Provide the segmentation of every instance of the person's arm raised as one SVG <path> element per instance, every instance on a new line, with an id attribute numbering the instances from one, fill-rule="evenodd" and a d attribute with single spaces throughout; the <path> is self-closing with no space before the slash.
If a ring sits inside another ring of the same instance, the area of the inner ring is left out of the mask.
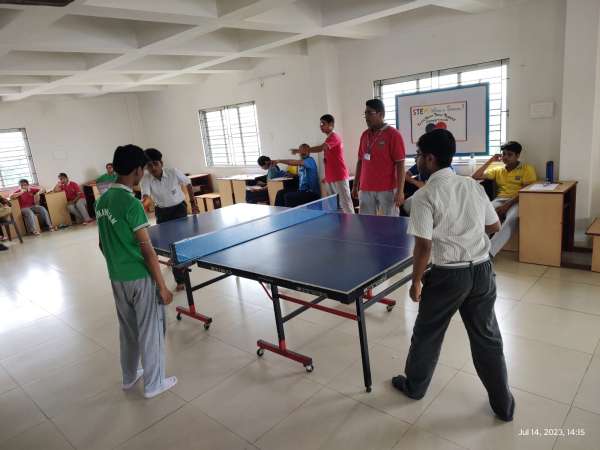
<path id="1" fill-rule="evenodd" d="M 485 179 L 485 172 L 490 165 L 494 162 L 498 162 L 501 161 L 502 155 L 498 154 L 494 155 L 490 158 L 478 169 L 472 174 L 472 178 L 476 179 L 477 180 L 481 180 Z"/>

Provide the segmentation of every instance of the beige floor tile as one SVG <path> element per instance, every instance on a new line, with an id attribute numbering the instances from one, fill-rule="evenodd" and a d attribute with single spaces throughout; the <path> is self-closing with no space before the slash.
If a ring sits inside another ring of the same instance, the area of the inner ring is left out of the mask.
<path id="1" fill-rule="evenodd" d="M 65 438 L 51 421 L 46 421 L 31 428 L 12 438 L 0 446 L 0 450 L 73 450 L 74 448 Z"/>
<path id="2" fill-rule="evenodd" d="M 136 436 L 121 446 L 118 450 L 163 450 L 167 449 L 186 450 L 208 449 L 213 450 L 249 450 L 254 448 L 251 444 L 237 436 L 222 425 L 203 413 L 197 408 L 185 406 Z"/>
<path id="3" fill-rule="evenodd" d="M 38 381 L 24 386 L 23 388 L 40 407 L 48 417 L 52 418 L 112 387 L 121 385 L 121 372 L 118 358 L 104 349 L 87 357 L 78 363 L 58 370 L 52 374 Z"/>
<path id="4" fill-rule="evenodd" d="M 96 396 L 87 399 L 74 407 L 65 409 L 62 413 L 52 420 L 77 449 L 102 449 L 113 448 L 131 438 L 165 417 L 182 406 L 184 402 L 175 395 L 169 392 L 164 393 L 152 399 L 145 399 L 142 394 L 143 389 L 141 383 L 134 389 L 125 393 L 117 386 Z"/>
<path id="5" fill-rule="evenodd" d="M 81 333 L 91 339 L 106 350 L 116 355 L 119 355 L 119 327 L 118 320 L 116 313 L 113 315 L 107 315 L 88 328 L 83 329 Z"/>
<path id="6" fill-rule="evenodd" d="M 67 325 L 54 317 L 50 316 L 36 321 L 27 325 L 2 334 L 0 341 L 0 360 L 12 356 L 17 355 L 30 350 L 44 343 L 56 340 L 64 341 L 78 337 L 78 333 Z"/>
<path id="7" fill-rule="evenodd" d="M 23 390 L 17 388 L 0 395 L 0 444 L 46 420 L 45 417 L 37 406 L 27 395 Z"/>
<path id="8" fill-rule="evenodd" d="M 50 316 L 49 312 L 33 304 L 22 296 L 17 297 L 21 300 L 17 303 L 14 303 L 10 305 L 4 305 L 0 312 L 0 335 L 18 329 L 22 328 L 39 320 Z"/>
<path id="9" fill-rule="evenodd" d="M 576 408 L 572 408 L 567 417 L 565 424 L 561 427 L 560 431 L 563 435 L 558 437 L 555 450 L 589 450 L 600 449 L 600 415 L 596 414 Z"/>
<path id="10" fill-rule="evenodd" d="M 264 450 L 311 450 L 342 449 L 346 450 L 381 449 L 389 449 L 397 443 L 408 428 L 407 424 L 342 395 L 332 390 L 324 388 L 308 401 L 257 441 L 257 445 Z"/>
<path id="11" fill-rule="evenodd" d="M 376 342 L 381 341 L 394 332 L 400 332 L 397 330 L 412 330 L 417 313 L 413 310 L 402 308 L 395 308 L 389 313 L 384 305 L 374 305 L 365 311 L 367 336 L 369 342 Z M 358 332 L 357 323 L 352 320 L 346 320 L 334 329 L 357 336 Z"/>
<path id="12" fill-rule="evenodd" d="M 509 423 L 502 422 L 494 417 L 488 402 L 487 394 L 477 377 L 460 372 L 446 387 L 417 422 L 417 426 L 473 450 L 491 450 L 522 449 L 527 450 L 552 449 L 555 437 L 545 437 L 519 436 L 521 430 L 529 428 L 552 428 L 561 427 L 569 409 L 567 405 L 513 389 L 516 405 L 514 421 Z"/>
<path id="13" fill-rule="evenodd" d="M 117 316 L 113 296 L 110 293 L 96 296 L 95 300 L 84 305 L 75 306 L 67 309 L 55 316 L 67 323 L 71 327 L 81 332 L 94 328 L 102 323 L 107 319 L 117 320 Z"/>
<path id="14" fill-rule="evenodd" d="M 548 267 L 540 265 L 521 263 L 518 260 L 518 253 L 514 252 L 501 252 L 495 257 L 494 264 L 496 272 L 503 275 L 509 274 L 513 274 L 537 277 L 542 276 L 548 269 Z"/>
<path id="15" fill-rule="evenodd" d="M 543 275 L 544 278 L 566 281 L 584 283 L 592 285 L 600 286 L 600 273 L 583 270 L 560 268 L 549 268 Z"/>
<path id="16" fill-rule="evenodd" d="M 329 383 L 328 387 L 379 410 L 409 423 L 414 423 L 448 382 L 458 371 L 442 364 L 437 365 L 431 384 L 425 397 L 418 401 L 409 399 L 391 385 L 391 378 L 396 375 L 404 373 L 407 352 L 400 350 L 394 351 L 380 345 L 373 345 L 370 350 L 370 357 L 372 376 L 372 391 L 368 394 L 365 389 L 361 360 L 358 360 L 337 376 Z"/>
<path id="17" fill-rule="evenodd" d="M 523 302 L 510 313 L 504 322 L 503 331 L 513 334 L 572 349 L 589 353 L 593 353 L 600 338 L 600 317 L 569 311 L 547 306 Z"/>
<path id="18" fill-rule="evenodd" d="M 313 359 L 314 372 L 306 375 L 312 380 L 323 384 L 327 384 L 353 363 L 361 359 L 359 338 L 346 333 L 333 330 L 298 348 L 299 352 Z"/>
<path id="19" fill-rule="evenodd" d="M 600 414 L 600 357 L 594 357 L 592 360 L 575 399 L 574 405 L 585 410 Z"/>
<path id="20" fill-rule="evenodd" d="M 2 394 L 13 389 L 17 387 L 17 385 L 15 381 L 4 369 L 0 363 L 0 394 Z"/>
<path id="21" fill-rule="evenodd" d="M 511 300 L 521 300 L 526 293 L 532 288 L 539 278 L 536 277 L 511 273 L 504 274 L 498 273 L 496 277 L 497 289 L 497 294 L 499 297 Z"/>
<path id="22" fill-rule="evenodd" d="M 2 365 L 15 380 L 22 385 L 28 384 L 41 379 L 53 373 L 59 369 L 76 363 L 84 359 L 91 354 L 101 350 L 100 346 L 81 334 L 80 336 L 74 336 L 64 340 L 53 340 L 27 351 L 0 361 Z"/>
<path id="23" fill-rule="evenodd" d="M 431 433 L 414 426 L 413 425 L 403 437 L 393 450 L 460 450 L 465 448 L 452 442 L 437 436 Z"/>
<path id="24" fill-rule="evenodd" d="M 498 321 L 499 320 L 503 319 L 515 309 L 519 305 L 519 301 L 511 300 L 498 297 L 495 302 L 495 310 Z"/>
<path id="25" fill-rule="evenodd" d="M 172 391 L 185 400 L 189 401 L 208 391 L 233 374 L 256 360 L 256 357 L 212 338 L 208 337 L 193 342 L 184 349 L 177 352 L 167 352 L 167 373 L 178 377 L 178 383 Z"/>
<path id="26" fill-rule="evenodd" d="M 573 401 L 579 385 L 588 367 L 591 358 L 589 354 L 512 335 L 504 334 L 504 352 L 507 363 L 509 383 L 513 387 L 569 404 Z M 472 362 L 469 362 L 463 370 L 476 375 L 475 369 Z"/>
<path id="27" fill-rule="evenodd" d="M 564 279 L 542 278 L 533 288 L 528 291 L 522 300 L 527 302 L 548 305 L 585 313 L 600 315 L 600 286 L 568 281 Z"/>
<path id="28" fill-rule="evenodd" d="M 237 373 L 191 403 L 235 433 L 249 441 L 253 442 L 283 419 L 320 389 L 321 385 L 311 381 L 300 372 L 275 364 L 270 364 L 264 361 L 257 361 Z"/>
<path id="29" fill-rule="evenodd" d="M 210 335 L 226 343 L 235 347 L 254 354 L 257 350 L 256 341 L 262 339 L 272 343 L 278 342 L 274 316 L 272 312 L 260 310 L 248 317 L 248 319 L 229 327 L 215 327 L 214 331 L 211 326 Z M 301 346 L 314 339 L 326 333 L 329 329 L 325 326 L 306 321 L 301 318 L 294 318 L 293 320 L 286 322 L 284 326 L 287 345 L 290 350 L 297 351 Z M 267 352 L 266 357 L 270 357 Z"/>

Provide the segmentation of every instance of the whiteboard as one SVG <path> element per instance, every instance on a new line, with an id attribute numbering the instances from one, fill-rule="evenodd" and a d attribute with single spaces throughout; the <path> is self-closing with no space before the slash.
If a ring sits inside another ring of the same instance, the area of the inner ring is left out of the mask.
<path id="1" fill-rule="evenodd" d="M 488 83 L 479 84 L 396 96 L 396 126 L 404 138 L 407 155 L 412 156 L 416 154 L 416 144 L 421 135 L 431 128 L 445 128 L 452 132 L 456 140 L 457 148 L 457 155 L 481 155 L 488 154 L 489 144 L 489 122 L 488 113 L 489 87 Z"/>

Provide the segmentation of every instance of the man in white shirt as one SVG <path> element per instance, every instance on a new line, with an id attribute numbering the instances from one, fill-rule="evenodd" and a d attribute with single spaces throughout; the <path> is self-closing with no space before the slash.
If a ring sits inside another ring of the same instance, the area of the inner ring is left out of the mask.
<path id="1" fill-rule="evenodd" d="M 449 168 L 456 149 L 455 139 L 449 131 L 438 129 L 422 136 L 418 142 L 417 162 L 420 172 L 430 175 L 428 183 L 414 194 L 408 231 L 415 239 L 412 285 L 409 292 L 412 300 L 420 303 L 404 374 L 392 378 L 392 384 L 410 398 L 419 399 L 425 395 L 438 360 L 445 332 L 453 315 L 459 310 L 469 336 L 474 366 L 487 391 L 491 407 L 498 418 L 504 421 L 512 421 L 515 403 L 509 388 L 502 339 L 494 311 L 496 292 L 495 276 L 492 263 L 489 258 L 490 242 L 488 235 L 499 230 L 500 221 L 483 188 L 472 178 L 458 176 Z M 431 270 L 425 273 L 431 258 Z"/>
<path id="2" fill-rule="evenodd" d="M 150 148 L 144 151 L 149 161 L 146 167 L 147 171 L 141 181 L 142 200 L 146 209 L 154 203 L 157 224 L 187 216 L 187 207 L 182 189 L 182 185 L 186 187 L 190 200 L 193 214 L 199 214 L 199 209 L 192 188 L 190 179 L 177 168 L 163 168 L 162 153 L 156 149 Z M 173 269 L 173 274 L 177 284 L 176 290 L 180 291 L 184 289 L 185 276 L 182 270 Z"/>

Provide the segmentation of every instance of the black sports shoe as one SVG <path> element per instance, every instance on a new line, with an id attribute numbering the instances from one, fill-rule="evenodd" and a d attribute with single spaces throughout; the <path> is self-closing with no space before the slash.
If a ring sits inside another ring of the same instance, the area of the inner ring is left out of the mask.
<path id="1" fill-rule="evenodd" d="M 3 244 L 1 242 L 0 245 L 0 251 L 5 251 L 9 250 L 9 248 Z"/>

